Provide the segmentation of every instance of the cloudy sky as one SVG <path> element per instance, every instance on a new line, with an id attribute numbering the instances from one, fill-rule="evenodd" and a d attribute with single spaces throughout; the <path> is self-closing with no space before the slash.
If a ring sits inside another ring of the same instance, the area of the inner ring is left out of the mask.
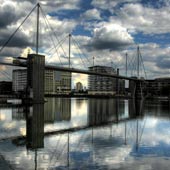
<path id="1" fill-rule="evenodd" d="M 94 63 L 96 65 L 101 65 L 112 66 L 120 69 L 120 74 L 125 75 L 125 54 L 128 53 L 128 75 L 133 77 L 136 73 L 137 47 L 139 44 L 141 56 L 140 76 L 144 76 L 144 66 L 148 78 L 162 77 L 169 76 L 170 70 L 170 16 L 170 0 L 85 0 L 40 0 L 39 2 L 41 6 L 40 15 L 40 41 L 39 52 L 46 55 L 46 63 L 55 65 L 68 66 L 68 35 L 72 33 L 71 44 L 71 67 L 86 69 Z M 2 50 L 2 48 L 5 43 L 13 32 L 18 28 L 25 18 L 35 6 L 37 2 L 36 0 L 0 0 L 0 50 L 1 60 L 9 60 L 9 57 L 25 56 L 29 53 L 35 52 L 36 36 L 36 8 L 31 14 L 21 27 L 18 30 L 14 36 Z M 86 84 L 86 76 L 75 75 L 75 80 L 78 81 L 80 80 Z"/>

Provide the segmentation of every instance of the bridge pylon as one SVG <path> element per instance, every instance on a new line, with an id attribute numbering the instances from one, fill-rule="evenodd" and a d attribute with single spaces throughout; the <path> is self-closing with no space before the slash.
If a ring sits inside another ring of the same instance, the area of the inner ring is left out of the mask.
<path id="1" fill-rule="evenodd" d="M 45 56 L 36 54 L 28 54 L 27 65 L 27 97 L 34 103 L 44 103 L 44 84 L 45 66 Z"/>

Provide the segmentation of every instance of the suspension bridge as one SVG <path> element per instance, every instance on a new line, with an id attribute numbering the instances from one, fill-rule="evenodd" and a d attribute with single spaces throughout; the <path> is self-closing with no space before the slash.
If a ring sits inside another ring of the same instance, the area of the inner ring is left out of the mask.
<path id="1" fill-rule="evenodd" d="M 68 60 L 68 67 L 64 67 L 60 57 L 59 56 L 60 65 L 63 65 L 61 66 L 57 66 L 46 64 L 45 57 L 46 56 L 40 55 L 39 54 L 39 35 L 40 21 L 39 17 L 41 12 L 46 24 L 47 28 L 51 29 L 55 38 L 57 39 L 58 45 L 55 44 L 55 40 L 50 35 L 50 38 L 54 46 L 54 47 L 49 50 L 55 49 L 55 53 L 58 53 L 57 49 L 60 46 L 65 56 L 66 53 L 64 49 L 61 45 L 64 40 L 59 41 L 59 40 L 55 33 L 53 28 L 50 25 L 48 19 L 45 14 L 39 3 L 38 3 L 25 18 L 18 27 L 11 35 L 8 39 L 3 45 L 0 49 L 0 53 L 1 53 L 14 37 L 18 30 L 22 28 L 22 26 L 35 10 L 37 9 L 37 13 L 36 34 L 36 53 L 34 54 L 28 54 L 27 58 L 17 57 L 19 58 L 13 57 L 13 62 L 10 63 L 8 62 L 1 61 L 0 64 L 2 65 L 16 67 L 23 67 L 27 68 L 28 81 L 27 84 L 28 96 L 32 96 L 30 95 L 33 94 L 32 99 L 36 102 L 43 101 L 44 91 L 44 74 L 45 70 L 50 70 L 66 72 L 83 74 L 100 76 L 113 78 L 118 79 L 128 80 L 134 82 L 134 88 L 132 96 L 136 96 L 137 91 L 142 93 L 141 84 L 144 80 L 139 79 L 140 75 L 140 65 L 142 64 L 143 69 L 146 77 L 146 74 L 141 54 L 138 46 L 137 51 L 137 61 L 131 61 L 128 63 L 128 55 L 126 53 L 126 63 L 125 76 L 118 75 L 116 74 L 106 73 L 91 71 L 83 69 L 75 68 L 72 67 L 71 58 L 71 35 L 70 33 L 68 37 L 69 39 L 69 52 L 68 57 L 64 57 L 69 59 Z M 128 64 L 131 69 L 131 75 L 133 75 L 133 73 L 132 72 L 137 71 L 137 78 L 128 77 L 127 75 L 128 69 Z M 79 47 L 81 46 L 73 39 L 73 43 Z M 85 64 L 85 63 L 81 54 L 80 58 L 83 64 Z M 90 63 L 88 58 L 84 54 L 84 58 Z M 41 100 L 40 97 L 38 100 L 37 96 L 41 96 Z M 138 63 L 136 64 L 131 64 L 133 63 Z M 7 74 L 6 72 L 5 75 Z M 141 85 L 136 85 L 139 84 Z"/>

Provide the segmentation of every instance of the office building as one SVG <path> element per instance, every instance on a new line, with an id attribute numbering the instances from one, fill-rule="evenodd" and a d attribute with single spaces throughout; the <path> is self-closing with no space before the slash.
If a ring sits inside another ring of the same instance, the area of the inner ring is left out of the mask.
<path id="1" fill-rule="evenodd" d="M 109 94 L 113 95 L 116 94 L 117 85 L 116 84 L 116 79 L 114 78 L 101 76 L 95 75 L 89 75 L 88 80 L 88 84 L 89 82 L 88 87 L 89 85 L 88 90 L 89 88 L 88 93 L 91 94 Z M 116 70 L 111 67 L 103 66 L 91 66 L 93 67 L 89 67 L 89 71 L 97 72 L 98 73 L 102 73 L 113 74 L 113 75 L 117 74 Z"/>
<path id="2" fill-rule="evenodd" d="M 55 93 L 58 94 L 70 94 L 71 90 L 71 74 L 70 72 L 66 72 L 56 71 L 55 74 Z"/>
<path id="3" fill-rule="evenodd" d="M 44 93 L 47 94 L 69 94 L 71 91 L 71 73 L 65 72 L 56 71 L 52 70 L 47 70 L 46 68 L 45 72 L 44 83 Z M 13 70 L 13 84 L 12 82 L 13 89 L 12 87 L 14 93 L 22 92 L 26 92 L 27 78 L 27 70 L 25 69 L 16 69 L 18 70 Z"/>
<path id="4" fill-rule="evenodd" d="M 170 96 L 170 79 L 169 77 L 165 77 L 163 78 L 157 78 L 153 80 L 147 80 L 147 93 L 151 96 Z"/>
<path id="5" fill-rule="evenodd" d="M 27 78 L 27 69 L 16 69 L 18 70 L 13 70 L 12 77 L 12 91 L 16 93 L 17 92 L 26 92 Z"/>
<path id="6" fill-rule="evenodd" d="M 12 92 L 12 82 L 6 81 L 1 81 L 0 84 L 0 94 L 11 94 Z"/>
<path id="7" fill-rule="evenodd" d="M 45 94 L 55 94 L 55 71 L 53 70 L 47 70 L 46 68 L 45 73 L 45 90 L 44 88 L 45 92 L 44 90 Z"/>

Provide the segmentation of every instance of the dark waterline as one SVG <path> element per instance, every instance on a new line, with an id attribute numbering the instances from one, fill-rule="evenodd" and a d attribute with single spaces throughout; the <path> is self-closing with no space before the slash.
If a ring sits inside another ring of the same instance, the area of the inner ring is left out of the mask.
<path id="1" fill-rule="evenodd" d="M 169 170 L 170 162 L 170 101 L 139 101 L 135 102 L 131 100 L 104 99 L 68 98 L 48 98 L 48 102 L 43 105 L 34 105 L 30 107 L 0 108 L 0 169 L 26 169 L 52 169 L 94 169 L 98 170 L 109 169 L 137 169 L 152 170 L 165 169 Z"/>

